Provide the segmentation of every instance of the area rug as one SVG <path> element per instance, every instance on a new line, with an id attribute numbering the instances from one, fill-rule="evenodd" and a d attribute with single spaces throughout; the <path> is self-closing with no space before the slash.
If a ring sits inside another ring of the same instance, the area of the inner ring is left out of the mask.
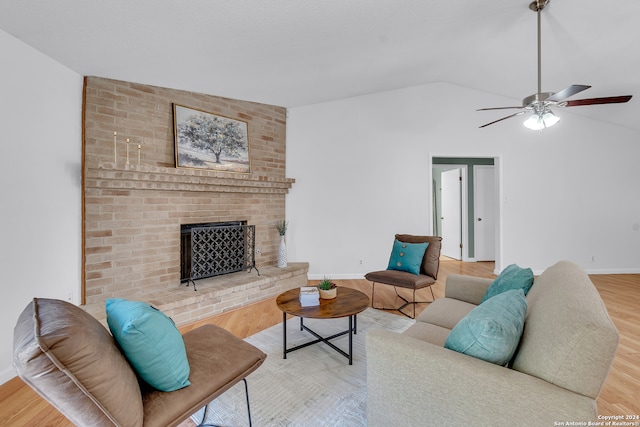
<path id="1" fill-rule="evenodd" d="M 414 320 L 369 308 L 357 316 L 357 334 L 353 336 L 353 365 L 348 365 L 348 359 L 323 343 L 318 343 L 287 354 L 287 360 L 282 357 L 282 324 L 276 325 L 244 340 L 263 350 L 268 356 L 264 364 L 247 377 L 253 426 L 366 426 L 366 369 L 365 336 L 372 329 L 381 328 L 402 333 Z M 248 421 L 243 381 L 241 381 L 209 405 L 206 423 L 222 426 L 248 426 Z M 348 318 L 323 320 L 305 319 L 305 325 L 325 337 L 348 329 Z M 307 331 L 300 331 L 298 317 L 287 321 L 287 348 L 315 339 Z M 330 341 L 348 353 L 348 334 Z M 192 417 L 196 423 L 201 421 L 203 414 L 203 409 Z"/>

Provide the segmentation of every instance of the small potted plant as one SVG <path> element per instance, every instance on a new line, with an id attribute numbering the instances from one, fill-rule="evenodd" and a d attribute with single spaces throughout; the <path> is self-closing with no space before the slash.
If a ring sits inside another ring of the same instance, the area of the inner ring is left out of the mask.
<path id="1" fill-rule="evenodd" d="M 317 285 L 319 292 L 319 297 L 322 299 L 332 299 L 336 298 L 337 294 L 337 285 L 331 281 L 327 276 Z"/>

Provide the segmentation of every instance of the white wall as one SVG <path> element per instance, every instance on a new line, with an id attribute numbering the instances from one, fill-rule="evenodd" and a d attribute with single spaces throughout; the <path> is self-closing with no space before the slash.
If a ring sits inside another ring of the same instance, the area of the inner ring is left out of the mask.
<path id="1" fill-rule="evenodd" d="M 83 78 L 4 32 L 0 30 L 0 50 L 2 57 L 0 65 L 0 138 L 2 149 L 2 164 L 0 171 L 1 220 L 0 225 L 0 270 L 2 274 L 2 294 L 0 301 L 0 384 L 15 376 L 12 366 L 13 329 L 19 314 L 33 297 L 70 299 L 75 303 L 79 303 L 81 264 L 81 122 Z"/>
<path id="2" fill-rule="evenodd" d="M 328 275 L 336 279 L 361 277 L 368 271 L 386 268 L 395 232 L 418 234 L 431 232 L 429 164 L 430 156 L 499 157 L 502 174 L 502 257 L 497 262 L 503 267 L 514 262 L 539 272 L 562 258 L 574 260 L 590 272 L 640 272 L 640 167 L 640 133 L 584 118 L 569 109 L 559 111 L 560 124 L 541 132 L 530 131 L 522 125 L 524 118 L 517 117 L 483 129 L 477 127 L 509 113 L 475 111 L 478 107 L 512 105 L 515 101 L 448 84 L 433 84 L 290 109 L 287 126 L 287 176 L 297 179 L 287 198 L 287 219 L 291 221 L 287 239 L 289 261 L 310 261 L 310 279 Z M 632 102 L 623 106 L 578 107 L 583 108 L 639 108 Z"/>

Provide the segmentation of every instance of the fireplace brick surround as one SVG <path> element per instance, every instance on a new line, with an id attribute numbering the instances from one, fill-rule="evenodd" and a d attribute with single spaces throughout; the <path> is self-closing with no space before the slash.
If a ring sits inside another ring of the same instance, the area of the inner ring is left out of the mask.
<path id="1" fill-rule="evenodd" d="M 195 320 L 258 300 L 291 288 L 306 285 L 308 263 L 295 263 L 286 269 L 275 269 L 279 238 L 273 222 L 285 218 L 285 197 L 296 180 L 285 176 L 286 128 L 286 110 L 280 107 L 152 86 L 87 76 L 84 97 L 83 196 L 83 303 L 97 318 L 106 298 L 117 297 L 146 300 L 175 315 L 179 323 Z M 247 122 L 251 171 L 245 174 L 175 167 L 172 103 L 178 104 Z M 220 222 L 243 221 L 256 226 L 256 265 L 262 274 L 242 272 L 198 281 L 198 291 L 180 284 L 180 224 Z M 117 132 L 117 158 L 114 159 L 114 132 Z M 130 140 L 128 165 L 126 159 L 126 137 Z M 141 147 L 138 165 L 138 143 Z"/>

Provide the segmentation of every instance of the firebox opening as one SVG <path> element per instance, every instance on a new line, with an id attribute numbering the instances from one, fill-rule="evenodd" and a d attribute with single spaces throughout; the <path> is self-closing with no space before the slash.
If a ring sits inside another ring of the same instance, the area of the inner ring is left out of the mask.
<path id="1" fill-rule="evenodd" d="M 255 226 L 246 224 L 246 221 L 225 222 L 190 224 L 181 224 L 181 283 L 214 276 L 255 268 Z"/>

